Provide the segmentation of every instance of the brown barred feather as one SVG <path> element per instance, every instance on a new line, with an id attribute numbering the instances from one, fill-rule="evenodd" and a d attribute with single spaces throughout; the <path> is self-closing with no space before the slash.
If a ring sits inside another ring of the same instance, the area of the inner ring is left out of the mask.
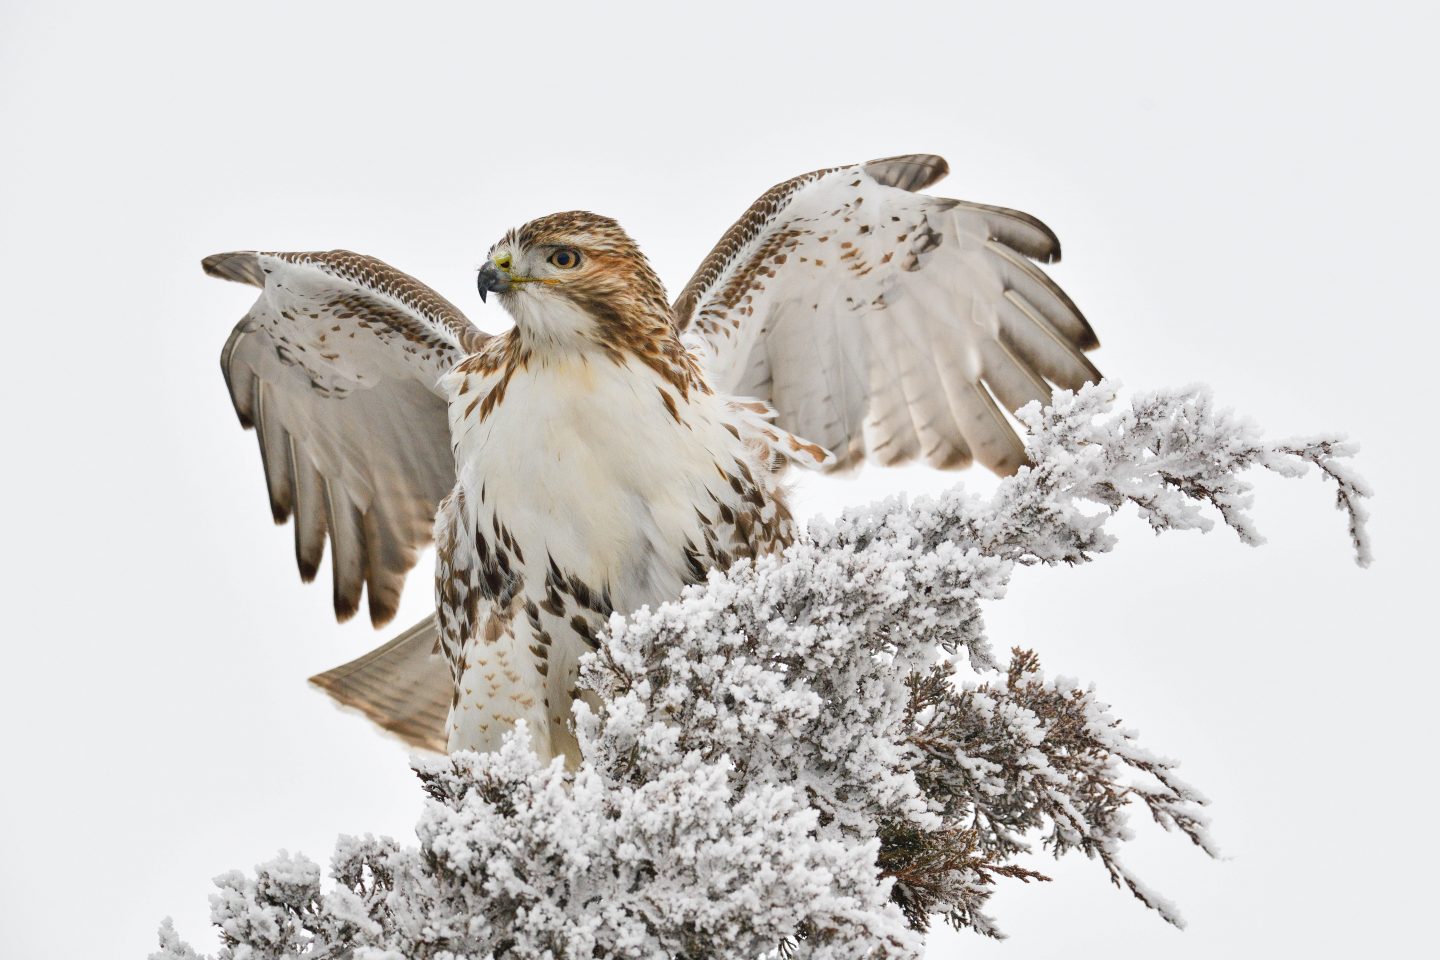
<path id="1" fill-rule="evenodd" d="M 824 168 L 793 177 L 774 186 L 760 196 L 722 236 L 720 240 L 704 259 L 675 302 L 674 311 L 677 327 L 683 331 L 692 319 L 700 300 L 745 246 L 757 237 L 777 216 L 800 190 L 829 173 L 845 169 L 860 168 L 880 183 L 911 191 L 918 191 L 935 183 L 948 173 L 948 163 L 940 156 L 927 154 L 912 154 L 871 161 L 867 163 Z"/>

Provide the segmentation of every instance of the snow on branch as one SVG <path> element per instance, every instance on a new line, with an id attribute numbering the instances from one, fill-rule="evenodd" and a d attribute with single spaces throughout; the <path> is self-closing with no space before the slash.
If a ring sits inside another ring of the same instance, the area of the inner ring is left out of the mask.
<path id="1" fill-rule="evenodd" d="M 1136 808 L 1212 856 L 1201 795 L 1174 776 L 1175 764 L 1143 749 L 1091 689 L 1043 675 L 1036 654 L 1016 649 L 1002 668 L 985 635 L 979 604 L 1000 599 L 1016 565 L 1082 563 L 1114 547 L 1105 522 L 1132 504 L 1156 531 L 1211 528 L 1216 517 L 1249 544 L 1262 542 L 1250 518 L 1251 488 L 1241 475 L 1253 466 L 1296 477 L 1313 466 L 1335 483 L 1359 563 L 1369 562 L 1362 501 L 1370 492 L 1343 461 L 1354 451 L 1333 437 L 1272 443 L 1196 389 L 1142 396 L 1118 411 L 1114 390 L 1104 383 L 1021 411 L 1031 463 L 985 499 L 955 489 L 937 499 L 891 500 L 812 525 L 783 556 L 738 563 L 670 603 L 612 621 L 603 648 L 583 665 L 582 684 L 605 706 L 599 713 L 577 703 L 576 723 L 586 761 L 577 772 L 539 763 L 520 734 L 493 755 L 463 753 L 415 764 L 428 797 L 414 848 L 371 837 L 341 839 L 324 886 L 318 865 L 284 854 L 248 875 L 225 873 L 211 902 L 224 958 L 352 957 L 359 960 L 429 957 L 911 957 L 921 953 L 924 933 L 935 917 L 989 936 L 1001 935 L 984 906 L 996 884 L 1047 879 L 1019 856 L 1080 852 L 1100 862 L 1114 883 L 1178 926 L 1179 913 L 1126 869 L 1119 856 Z M 166 921 L 154 960 L 199 960 Z"/>

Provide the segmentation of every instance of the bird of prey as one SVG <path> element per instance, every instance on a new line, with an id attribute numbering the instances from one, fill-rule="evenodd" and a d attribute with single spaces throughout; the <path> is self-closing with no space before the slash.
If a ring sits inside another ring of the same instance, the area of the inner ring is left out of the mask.
<path id="1" fill-rule="evenodd" d="M 394 616 L 404 578 L 434 536 L 436 613 L 375 651 L 311 680 L 414 746 L 435 750 L 490 749 L 522 718 L 539 753 L 579 761 L 570 721 L 579 657 L 599 645 L 608 616 L 663 602 L 738 559 L 781 551 L 795 533 L 779 477 L 788 463 L 823 471 L 917 460 L 945 469 L 978 462 L 1003 475 L 1019 469 L 1026 455 L 1006 412 L 1100 377 L 1084 353 L 1099 344 L 1077 307 L 1035 263 L 1059 260 L 1059 241 L 1039 220 L 1017 211 L 920 193 L 948 172 L 940 156 L 908 155 L 805 173 L 769 189 L 728 229 L 672 305 L 645 256 L 614 220 L 584 211 L 546 215 L 504 235 L 477 274 L 480 298 L 493 293 L 515 321 L 509 332 L 489 337 L 431 288 L 373 258 L 349 252 L 218 254 L 202 261 L 208 274 L 257 286 L 261 295 L 225 343 L 221 364 L 241 424 L 256 429 L 274 520 L 292 519 L 301 578 L 314 579 L 330 540 L 334 611 L 341 621 L 356 613 L 363 590 L 376 627 Z"/>

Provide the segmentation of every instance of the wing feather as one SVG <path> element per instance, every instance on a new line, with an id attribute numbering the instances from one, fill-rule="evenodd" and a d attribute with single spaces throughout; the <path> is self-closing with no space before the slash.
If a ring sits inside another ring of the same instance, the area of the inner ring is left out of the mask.
<path id="1" fill-rule="evenodd" d="M 889 324 L 877 324 L 868 328 L 857 324 L 871 345 L 871 355 L 874 359 L 869 368 L 870 419 L 866 423 L 862 438 L 864 443 L 883 465 L 895 465 L 910 461 L 921 455 L 921 446 L 912 397 L 907 396 L 899 366 L 906 353 L 889 342 L 892 334 Z M 853 445 L 845 451 L 835 451 L 838 455 L 853 460 L 865 455 L 865 447 L 857 448 Z"/>
<path id="2" fill-rule="evenodd" d="M 951 395 L 952 409 L 968 444 L 983 465 L 1000 475 L 1009 475 L 1026 462 L 1024 447 L 983 382 L 977 381 L 972 383 L 954 384 Z"/>
<path id="3" fill-rule="evenodd" d="M 324 480 L 312 461 L 297 450 L 292 436 L 290 462 L 294 475 L 295 548 L 297 564 L 304 582 L 313 582 L 323 558 L 328 527 Z"/>
<path id="4" fill-rule="evenodd" d="M 918 296 L 909 302 L 896 305 L 887 323 L 883 324 L 878 350 L 900 367 L 897 379 L 913 419 L 921 457 L 926 463 L 939 469 L 948 469 L 963 466 L 971 460 L 970 446 L 954 415 L 954 390 L 950 383 L 958 371 L 951 357 L 942 355 L 931 348 L 932 337 L 927 327 L 934 304 Z"/>
<path id="5" fill-rule="evenodd" d="M 949 173 L 948 164 L 941 156 L 930 154 L 912 154 L 874 160 L 863 164 L 863 168 L 868 175 L 881 184 L 913 192 L 918 191 L 932 185 Z"/>
<path id="6" fill-rule="evenodd" d="M 1014 411 L 1033 401 L 1044 403 L 1049 398 L 1050 388 L 1040 375 L 1008 346 L 1003 331 L 996 338 L 982 341 L 979 346 L 986 381 L 1005 408 Z"/>
<path id="7" fill-rule="evenodd" d="M 256 391 L 255 421 L 257 434 L 272 515 L 275 523 L 282 524 L 288 520 L 292 511 L 293 494 L 290 482 L 290 436 L 277 418 L 272 417 L 270 412 L 273 402 L 268 399 L 272 392 L 261 382 Z"/>
<path id="8" fill-rule="evenodd" d="M 1098 346 L 1098 340 L 1088 323 L 1073 302 L 1056 283 L 1035 265 L 1005 244 L 992 239 L 986 242 L 985 249 L 1004 263 L 998 271 L 1005 284 L 1006 292 L 1014 291 L 1028 300 L 1054 327 L 1063 332 L 1075 347 L 1082 350 Z"/>
<path id="9" fill-rule="evenodd" d="M 724 234 L 675 303 L 675 315 L 687 345 L 701 357 L 717 389 L 770 401 L 780 426 L 836 452 L 835 467 L 849 467 L 869 456 L 888 464 L 919 457 L 936 466 L 957 467 L 976 459 L 1004 475 L 1024 463 L 1023 447 L 1005 413 L 1034 400 L 1047 400 L 1053 386 L 1074 388 L 1101 375 L 1083 353 L 1099 343 L 1077 305 L 1033 261 L 1058 262 L 1061 244 L 1047 225 L 1027 214 L 1007 208 L 915 194 L 947 173 L 945 162 L 934 155 L 914 155 L 819 171 L 785 181 L 768 191 Z"/>
<path id="10" fill-rule="evenodd" d="M 1067 389 L 1075 389 L 1089 381 L 1098 381 L 1100 373 L 1070 339 L 1065 336 L 1048 317 L 1023 295 L 1014 290 L 1007 290 L 1003 298 L 1011 309 L 1002 312 L 1002 338 L 1012 352 L 1023 357 L 1052 382 Z"/>
<path id="11" fill-rule="evenodd" d="M 296 562 L 303 580 L 313 580 L 331 542 L 332 596 L 336 616 L 343 621 L 357 612 L 364 593 L 372 621 L 379 627 L 394 615 L 405 576 L 432 535 L 435 507 L 455 482 L 445 402 L 437 385 L 438 378 L 487 339 L 460 312 L 431 289 L 378 260 L 344 251 L 321 253 L 260 253 L 251 251 L 215 255 L 202 261 L 207 274 L 260 287 L 260 296 L 229 337 L 221 354 L 222 370 L 241 426 L 256 429 L 272 514 L 278 524 L 294 518 Z"/>
<path id="12" fill-rule="evenodd" d="M 946 201 L 958 210 L 976 215 L 996 241 L 1032 259 L 1045 263 L 1059 262 L 1061 256 L 1060 240 L 1047 225 L 1031 215 L 1012 209 L 958 200 Z"/>
<path id="13" fill-rule="evenodd" d="M 324 485 L 325 493 L 327 527 L 334 546 L 332 557 L 332 586 L 334 610 L 339 620 L 347 620 L 357 612 L 367 572 L 367 547 L 362 516 L 343 485 L 327 478 Z"/>

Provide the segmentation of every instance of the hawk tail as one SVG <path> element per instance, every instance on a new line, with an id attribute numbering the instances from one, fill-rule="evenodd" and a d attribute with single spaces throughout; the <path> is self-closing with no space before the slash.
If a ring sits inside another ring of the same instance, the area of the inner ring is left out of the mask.
<path id="1" fill-rule="evenodd" d="M 439 651 L 435 618 L 433 614 L 390 641 L 360 657 L 310 678 L 309 682 L 324 691 L 342 707 L 358 711 L 380 727 L 414 748 L 442 753 L 446 752 L 446 725 L 453 686 L 447 664 Z"/>

